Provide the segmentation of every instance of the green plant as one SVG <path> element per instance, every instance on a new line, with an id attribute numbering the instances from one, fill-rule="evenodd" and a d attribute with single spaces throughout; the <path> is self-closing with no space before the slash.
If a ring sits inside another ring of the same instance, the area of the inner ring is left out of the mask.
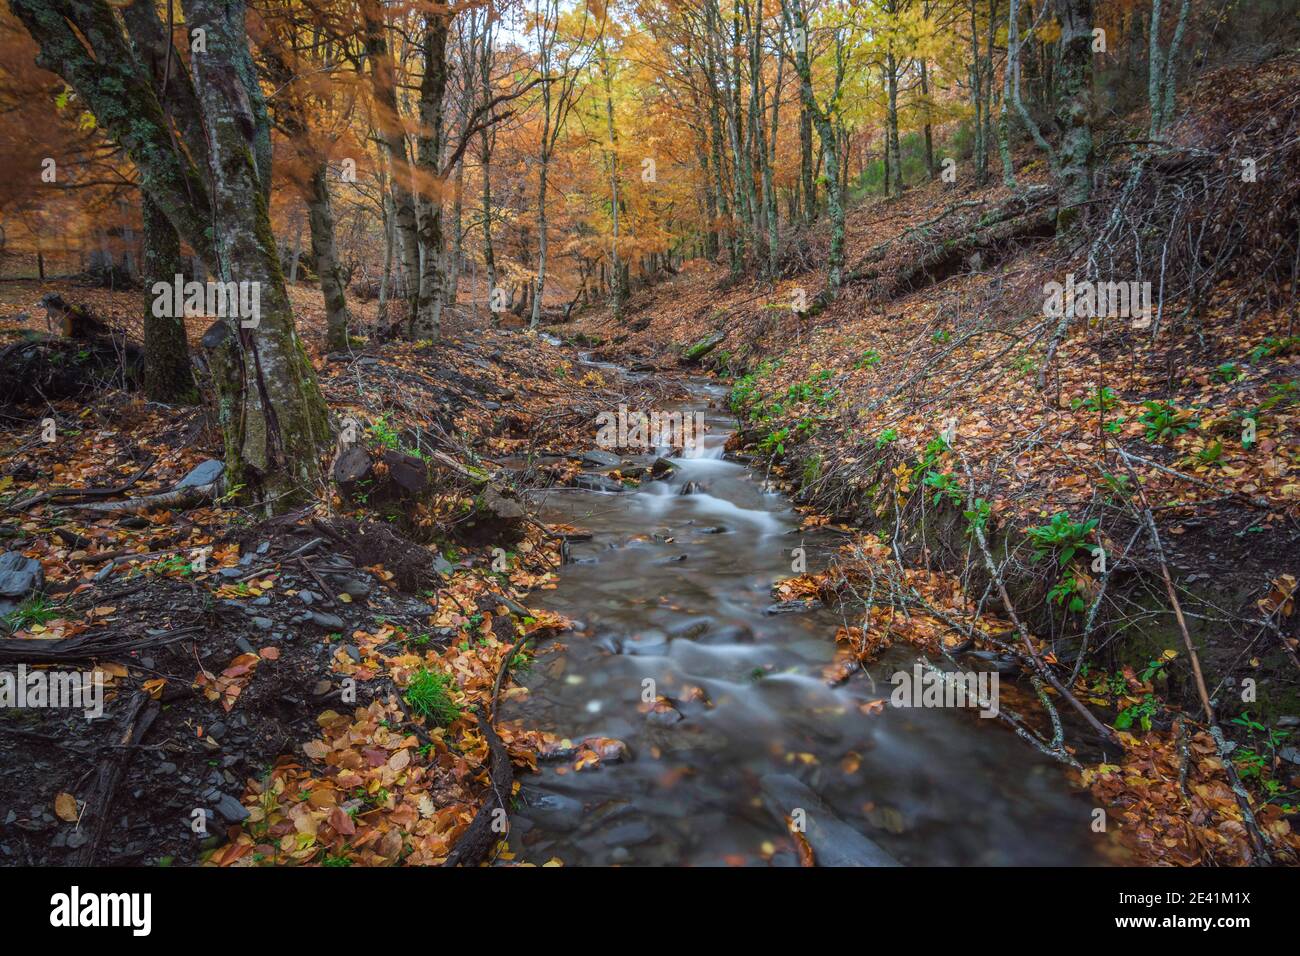
<path id="1" fill-rule="evenodd" d="M 427 456 L 418 448 L 414 449 L 407 446 L 403 443 L 400 436 L 390 421 L 388 412 L 372 421 L 368 429 L 369 433 L 380 446 L 423 460 L 427 460 Z"/>
<path id="2" fill-rule="evenodd" d="M 1242 377 L 1244 373 L 1238 364 L 1234 362 L 1228 362 L 1218 365 L 1213 373 L 1213 377 L 1218 381 L 1225 383 L 1231 383 Z"/>
<path id="3" fill-rule="evenodd" d="M 1084 582 L 1072 575 L 1066 575 L 1049 590 L 1047 598 L 1059 606 L 1068 603 L 1068 610 L 1072 613 L 1081 613 L 1087 608 L 1082 596 Z"/>
<path id="4" fill-rule="evenodd" d="M 892 427 L 884 431 L 877 437 L 875 442 L 877 450 L 881 450 L 898 439 L 898 431 Z"/>
<path id="5" fill-rule="evenodd" d="M 1151 694 L 1146 694 L 1139 703 L 1124 708 L 1117 715 L 1114 726 L 1120 730 L 1129 730 L 1136 722 L 1143 731 L 1150 731 L 1152 726 L 1151 718 L 1156 714 L 1159 708 L 1158 700 Z"/>
<path id="6" fill-rule="evenodd" d="M 1217 440 L 1196 452 L 1194 456 L 1195 460 L 1200 464 L 1208 467 L 1222 465 L 1221 459 L 1224 449 L 1221 441 Z"/>
<path id="7" fill-rule="evenodd" d="M 822 461 L 822 456 L 819 454 L 815 454 L 805 461 L 802 474 L 803 484 L 805 487 L 814 483 L 821 477 Z"/>
<path id="8" fill-rule="evenodd" d="M 1071 401 L 1071 408 L 1076 410 L 1082 408 L 1094 412 L 1103 412 L 1108 411 L 1118 403 L 1118 398 L 1115 392 L 1108 387 L 1100 387 L 1096 393 L 1085 399 L 1077 398 Z"/>
<path id="9" fill-rule="evenodd" d="M 1232 719 L 1231 723 L 1245 729 L 1248 737 L 1248 742 L 1239 745 L 1234 749 L 1232 758 L 1243 778 L 1254 778 L 1262 781 L 1276 762 L 1276 752 L 1279 746 L 1289 738 L 1291 732 L 1270 729 L 1250 716 L 1248 711 Z M 1272 792 L 1277 792 L 1279 788 L 1268 788 Z"/>
<path id="10" fill-rule="evenodd" d="M 1047 525 L 1029 528 L 1027 532 L 1035 548 L 1034 561 L 1038 560 L 1052 552 L 1057 552 L 1059 566 L 1064 567 L 1076 553 L 1087 546 L 1085 539 L 1098 525 L 1098 519 L 1090 519 L 1081 523 L 1071 521 L 1067 513 L 1062 512 L 1055 515 Z"/>
<path id="11" fill-rule="evenodd" d="M 1037 370 L 1037 363 L 1027 355 L 1021 354 L 1016 357 L 1012 363 L 1012 368 L 1024 374 L 1028 374 Z"/>
<path id="12" fill-rule="evenodd" d="M 772 431 L 759 442 L 759 450 L 769 454 L 783 455 L 785 451 L 785 441 L 789 438 L 790 430 L 787 426 Z"/>
<path id="13" fill-rule="evenodd" d="M 854 364 L 854 369 L 862 369 L 874 367 L 881 362 L 882 358 L 879 352 L 874 349 L 866 349 Z"/>
<path id="14" fill-rule="evenodd" d="M 951 340 L 951 334 L 945 330 L 939 329 L 932 336 L 932 341 L 938 344 L 944 344 Z"/>
<path id="15" fill-rule="evenodd" d="M 1172 650 L 1166 650 L 1159 659 L 1150 660 L 1139 676 L 1139 680 L 1144 683 L 1149 682 L 1163 674 L 1165 668 L 1178 654 Z"/>
<path id="16" fill-rule="evenodd" d="M 3 619 L 5 627 L 11 632 L 29 628 L 34 625 L 43 625 L 61 614 L 61 608 L 42 595 L 34 595 L 23 600 L 17 608 L 5 615 Z"/>
<path id="17" fill-rule="evenodd" d="M 352 865 L 353 861 L 351 858 L 340 855 L 331 855 L 328 851 L 320 864 L 324 867 L 348 867 Z"/>
<path id="18" fill-rule="evenodd" d="M 967 521 L 968 525 L 966 533 L 973 536 L 976 530 L 982 533 L 986 530 L 991 511 L 990 506 L 984 499 L 978 498 L 973 503 L 973 509 L 964 510 L 963 514 Z"/>
<path id="19" fill-rule="evenodd" d="M 1123 500 L 1128 498 L 1131 481 L 1129 475 L 1119 475 L 1103 472 L 1102 483 L 1113 499 Z"/>
<path id="20" fill-rule="evenodd" d="M 1156 443 L 1183 434 L 1199 427 L 1200 422 L 1192 417 L 1192 412 L 1180 410 L 1165 402 L 1154 400 L 1142 403 L 1146 410 L 1139 419 L 1146 427 L 1146 441 Z"/>
<path id="21" fill-rule="evenodd" d="M 1289 336 L 1283 338 L 1267 337 L 1249 353 L 1249 359 L 1252 364 L 1256 363 L 1265 358 L 1270 358 L 1292 349 L 1300 344 L 1300 336 Z"/>
<path id="22" fill-rule="evenodd" d="M 959 505 L 963 502 L 963 495 L 960 483 L 952 473 L 939 473 L 931 470 L 924 476 L 924 482 L 927 486 L 936 489 L 932 501 L 936 505 L 945 498 L 954 504 Z"/>
<path id="23" fill-rule="evenodd" d="M 405 699 L 415 713 L 428 719 L 440 726 L 445 726 L 455 720 L 461 714 L 450 698 L 450 689 L 454 686 L 450 677 L 442 672 L 422 667 L 410 680 L 406 688 Z"/>

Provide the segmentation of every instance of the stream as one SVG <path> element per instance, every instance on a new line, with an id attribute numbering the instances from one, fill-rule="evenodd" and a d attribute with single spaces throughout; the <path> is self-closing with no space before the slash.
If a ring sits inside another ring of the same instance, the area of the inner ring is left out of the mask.
<path id="1" fill-rule="evenodd" d="M 843 620 L 830 610 L 770 615 L 772 584 L 791 575 L 791 548 L 804 546 L 810 571 L 821 567 L 843 539 L 829 531 L 799 531 L 800 517 L 786 496 L 765 490 L 761 474 L 721 456 L 735 422 L 721 410 L 725 389 L 709 382 L 692 381 L 693 401 L 677 406 L 684 412 L 704 411 L 710 430 L 669 475 L 625 494 L 552 488 L 541 499 L 541 519 L 571 524 L 594 534 L 590 541 L 574 542 L 555 589 L 535 592 L 530 601 L 575 620 L 560 653 L 544 653 L 518 678 L 530 693 L 502 704 L 502 717 L 576 742 L 591 735 L 625 742 L 627 758 L 575 772 L 573 760 L 540 763 L 540 774 L 525 774 L 511 820 L 510 846 L 517 862 L 545 863 L 556 856 L 567 865 L 799 865 L 783 818 L 802 809 L 808 841 L 821 865 L 1086 865 L 1099 863 L 1090 826 L 1092 801 L 1069 785 L 1061 768 L 999 725 L 964 709 L 888 707 L 891 674 L 912 669 L 918 651 L 898 645 L 839 687 L 828 686 L 821 672 L 835 657 L 834 633 Z M 646 714 L 645 680 L 677 710 Z M 859 705 L 883 698 L 884 710 L 866 714 Z M 608 377 L 618 367 L 588 361 Z M 648 466 L 656 455 L 622 457 Z M 686 482 L 697 483 L 696 493 L 681 494 Z"/>

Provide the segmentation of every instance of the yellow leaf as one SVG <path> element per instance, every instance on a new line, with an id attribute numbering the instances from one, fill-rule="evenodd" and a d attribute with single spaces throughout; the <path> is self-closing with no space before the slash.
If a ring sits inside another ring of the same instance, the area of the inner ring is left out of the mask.
<path id="1" fill-rule="evenodd" d="M 60 792 L 55 799 L 55 814 L 62 820 L 66 822 L 75 822 L 79 816 L 78 805 L 75 797 L 68 792 Z"/>

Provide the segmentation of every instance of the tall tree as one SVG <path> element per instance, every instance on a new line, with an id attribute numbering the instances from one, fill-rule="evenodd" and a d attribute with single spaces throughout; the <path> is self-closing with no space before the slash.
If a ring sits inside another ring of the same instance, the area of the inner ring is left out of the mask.
<path id="1" fill-rule="evenodd" d="M 1067 228 L 1084 209 L 1091 193 L 1093 152 L 1091 119 L 1092 109 L 1092 0 L 1055 0 L 1055 12 L 1061 25 L 1057 120 L 1060 131 L 1057 178 L 1059 182 L 1061 211 L 1057 228 Z"/>
<path id="2" fill-rule="evenodd" d="M 271 512 L 281 510 L 309 497 L 320 482 L 322 457 L 331 440 L 327 410 L 306 352 L 298 340 L 269 220 L 270 126 L 245 34 L 245 6 L 240 0 L 184 0 L 185 26 L 197 41 L 189 61 L 203 143 L 177 140 L 185 131 L 169 121 L 149 72 L 137 57 L 135 39 L 105 0 L 10 0 L 10 6 L 40 46 L 38 64 L 62 76 L 84 101 L 103 130 L 124 149 L 139 169 L 141 186 L 191 248 L 211 266 L 223 282 L 253 282 L 260 291 L 261 313 L 250 319 L 234 315 L 216 321 L 203 340 L 211 352 L 230 484 Z M 194 162 L 207 149 L 206 171 Z"/>
<path id="3" fill-rule="evenodd" d="M 535 329 L 540 322 L 549 248 L 547 199 L 549 175 L 560 135 L 580 92 L 579 79 L 595 48 L 596 37 L 590 7 L 584 3 L 571 35 L 565 36 L 562 0 L 533 0 L 533 38 L 536 45 L 542 125 L 539 147 L 538 165 L 539 173 L 537 223 L 538 235 L 537 267 L 529 326 Z"/>
<path id="4" fill-rule="evenodd" d="M 831 232 L 827 268 L 828 285 L 832 292 L 840 287 L 844 267 L 845 217 L 840 167 L 842 152 L 835 125 L 835 118 L 845 73 L 843 42 L 838 29 L 834 31 L 833 78 L 831 92 L 824 105 L 817 100 L 813 85 L 808 24 L 802 0 L 781 0 L 787 28 L 791 34 L 795 51 L 794 62 L 800 85 L 801 98 L 812 117 L 826 162 L 827 206 Z"/>

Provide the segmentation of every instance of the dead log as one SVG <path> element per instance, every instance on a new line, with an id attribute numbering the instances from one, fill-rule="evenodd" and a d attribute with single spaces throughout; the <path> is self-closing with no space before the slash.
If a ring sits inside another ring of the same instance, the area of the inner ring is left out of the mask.
<path id="1" fill-rule="evenodd" d="M 169 645 L 203 631 L 203 626 L 196 625 L 177 629 L 155 636 L 133 637 L 121 636 L 104 639 L 102 630 L 90 630 L 63 640 L 21 639 L 0 639 L 0 663 L 62 663 L 122 658 L 135 651 Z"/>
<path id="2" fill-rule="evenodd" d="M 97 770 L 95 785 L 81 820 L 91 819 L 90 835 L 77 854 L 74 865 L 84 867 L 93 865 L 95 856 L 108 830 L 113 797 L 128 764 L 159 713 L 160 705 L 145 692 L 137 691 L 132 697 L 115 740 L 115 745 L 101 760 Z"/>
<path id="3" fill-rule="evenodd" d="M 493 728 L 489 719 L 479 714 L 477 720 L 490 749 L 489 776 L 490 790 L 485 801 L 468 828 L 455 845 L 444 864 L 446 866 L 473 866 L 483 861 L 500 838 L 505 835 L 496 825 L 498 820 L 509 819 L 504 816 L 513 785 L 513 769 L 507 749 Z"/>

